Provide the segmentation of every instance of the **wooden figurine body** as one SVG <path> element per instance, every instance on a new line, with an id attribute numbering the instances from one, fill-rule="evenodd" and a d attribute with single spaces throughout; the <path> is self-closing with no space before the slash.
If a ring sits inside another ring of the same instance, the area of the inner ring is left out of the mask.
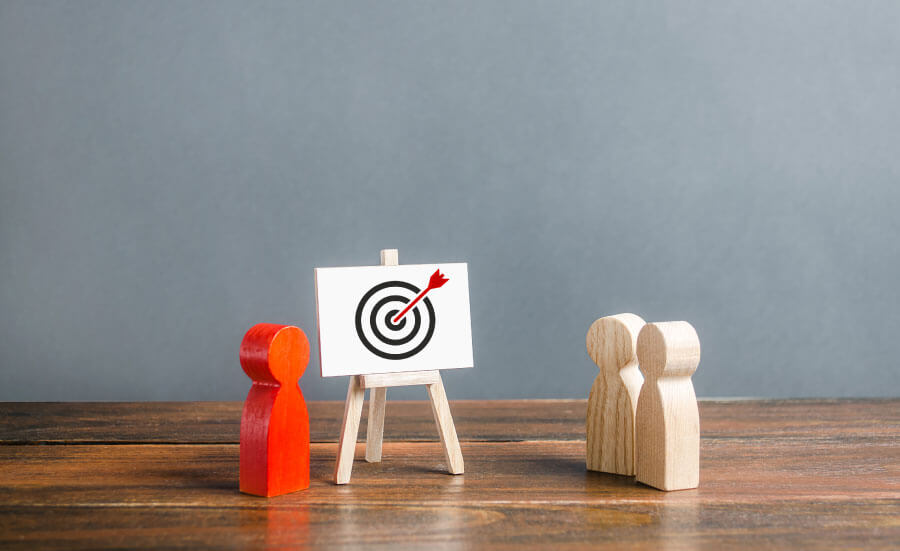
<path id="1" fill-rule="evenodd" d="M 251 328 L 244 336 L 239 353 L 241 366 L 253 382 L 243 408 L 240 436 L 240 492 L 269 497 L 309 488 L 309 457 L 310 443 L 308 411 L 298 381 L 305 370 L 309 359 L 309 342 L 302 330 L 293 326 L 260 323 Z"/>
<path id="2" fill-rule="evenodd" d="M 588 470 L 627 475 L 634 475 L 634 424 L 638 397 L 643 381 L 635 354 L 637 337 L 645 321 L 635 314 L 626 313 L 597 319 L 589 329 L 585 339 L 588 353 L 601 372 L 595 379 L 589 397 L 586 422 L 586 466 Z"/>
<path id="3" fill-rule="evenodd" d="M 636 417 L 636 480 L 665 491 L 695 488 L 699 485 L 699 412 L 691 377 L 700 361 L 700 344 L 696 331 L 688 322 L 679 321 L 647 324 L 641 331 L 637 341 L 637 354 L 645 380 L 638 402 Z"/>

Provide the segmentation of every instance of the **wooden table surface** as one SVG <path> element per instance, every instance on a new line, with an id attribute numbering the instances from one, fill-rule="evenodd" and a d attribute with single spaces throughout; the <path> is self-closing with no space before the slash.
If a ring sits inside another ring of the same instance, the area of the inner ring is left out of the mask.
<path id="1" fill-rule="evenodd" d="M 701 486 L 696 490 L 663 493 L 618 476 L 587 472 L 584 467 L 584 401 L 500 401 L 451 403 L 465 458 L 465 475 L 448 476 L 427 402 L 388 402 L 383 463 L 367 464 L 360 444 L 350 485 L 336 487 L 331 480 L 343 404 L 332 402 L 309 403 L 312 432 L 311 489 L 269 500 L 238 493 L 240 403 L 0 403 L 0 549 L 221 548 L 350 547 L 381 548 L 574 548 L 657 549 L 732 548 L 897 549 L 900 545 L 900 400 L 701 401 Z"/>

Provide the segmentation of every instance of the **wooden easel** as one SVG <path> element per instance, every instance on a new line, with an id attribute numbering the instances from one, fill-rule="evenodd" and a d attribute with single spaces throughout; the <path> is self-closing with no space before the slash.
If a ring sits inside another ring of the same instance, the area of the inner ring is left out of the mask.
<path id="1" fill-rule="evenodd" d="M 373 374 L 351 376 L 346 400 L 334 474 L 335 484 L 348 484 L 351 476 L 359 426 L 366 389 L 370 390 L 366 450 L 366 462 L 381 462 L 386 394 L 387 387 L 425 385 L 427 389 L 449 472 L 453 474 L 463 474 L 464 464 L 455 427 L 439 370 L 426 371 Z M 399 265 L 397 248 L 381 250 L 381 266 Z"/>

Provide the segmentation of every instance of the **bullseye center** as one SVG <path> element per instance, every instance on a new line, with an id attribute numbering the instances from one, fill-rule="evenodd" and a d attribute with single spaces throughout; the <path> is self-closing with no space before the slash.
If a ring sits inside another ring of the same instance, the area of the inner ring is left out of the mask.
<path id="1" fill-rule="evenodd" d="M 388 312 L 385 320 L 385 325 L 392 330 L 400 330 L 405 326 L 406 320 L 406 316 L 397 323 L 393 323 L 393 319 L 399 312 L 399 310 L 393 310 Z"/>

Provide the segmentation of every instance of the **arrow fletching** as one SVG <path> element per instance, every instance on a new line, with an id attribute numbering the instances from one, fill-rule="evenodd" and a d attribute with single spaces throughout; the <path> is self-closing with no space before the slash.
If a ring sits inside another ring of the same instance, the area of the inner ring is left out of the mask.
<path id="1" fill-rule="evenodd" d="M 439 288 L 445 284 L 450 279 L 441 274 L 438 268 L 431 276 L 429 281 L 428 288 L 433 289 Z"/>

